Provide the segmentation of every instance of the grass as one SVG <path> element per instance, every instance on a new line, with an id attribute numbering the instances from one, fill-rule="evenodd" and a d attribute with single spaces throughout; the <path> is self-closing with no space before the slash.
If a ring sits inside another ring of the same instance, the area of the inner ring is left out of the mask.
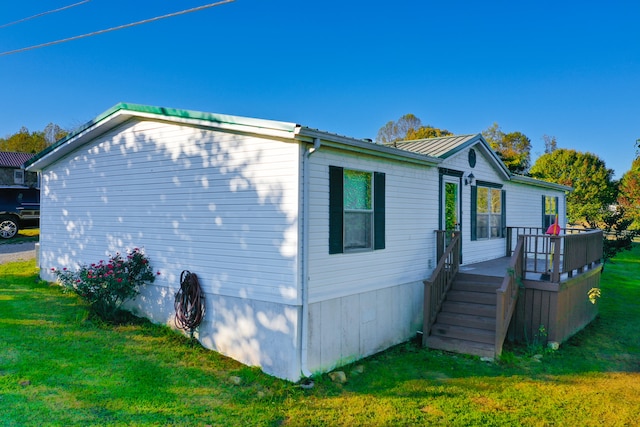
<path id="1" fill-rule="evenodd" d="M 0 426 L 78 425 L 289 426 L 489 425 L 494 426 L 615 426 L 636 425 L 640 411 L 640 268 L 640 244 L 633 251 L 619 255 L 603 272 L 599 318 L 555 352 L 540 349 L 541 359 L 532 357 L 531 348 L 510 348 L 499 363 L 487 363 L 475 358 L 428 350 L 406 343 L 344 368 L 349 381 L 344 385 L 334 383 L 325 375 L 315 379 L 315 386 L 308 391 L 191 344 L 187 339 L 166 328 L 140 320 L 113 327 L 92 319 L 77 298 L 37 279 L 33 262 L 0 265 Z"/>

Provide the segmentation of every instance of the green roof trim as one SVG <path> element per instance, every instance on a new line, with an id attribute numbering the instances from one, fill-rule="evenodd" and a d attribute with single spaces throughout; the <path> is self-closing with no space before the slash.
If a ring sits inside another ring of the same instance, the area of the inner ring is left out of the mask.
<path id="1" fill-rule="evenodd" d="M 219 114 L 179 109 L 125 103 L 121 103 L 103 113 L 103 118 L 119 110 L 126 110 L 134 112 L 181 118 L 192 120 L 199 120 L 222 124 L 238 125 L 276 130 L 288 132 L 294 132 L 298 124 L 284 122 Z"/>
<path id="2" fill-rule="evenodd" d="M 88 129 L 101 122 L 120 111 L 128 111 L 134 113 L 155 115 L 170 118 L 178 118 L 188 120 L 194 120 L 208 122 L 221 125 L 232 125 L 274 130 L 278 131 L 294 133 L 299 126 L 294 123 L 284 122 L 227 115 L 171 108 L 128 103 L 118 103 L 90 121 L 79 127 L 67 136 L 48 147 L 31 158 L 24 165 L 25 168 L 41 159 L 67 142 Z"/>

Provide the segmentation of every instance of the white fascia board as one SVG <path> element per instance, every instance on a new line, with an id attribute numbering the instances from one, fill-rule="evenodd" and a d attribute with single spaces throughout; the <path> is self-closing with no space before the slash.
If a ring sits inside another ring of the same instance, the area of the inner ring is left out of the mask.
<path id="1" fill-rule="evenodd" d="M 43 156 L 29 165 L 26 169 L 28 171 L 41 171 L 47 166 L 57 161 L 75 150 L 93 138 L 105 133 L 128 120 L 130 117 L 126 112 L 118 111 L 111 116 L 106 120 L 97 122 L 76 134 L 69 139 L 64 141 L 62 144 L 55 146 Z"/>

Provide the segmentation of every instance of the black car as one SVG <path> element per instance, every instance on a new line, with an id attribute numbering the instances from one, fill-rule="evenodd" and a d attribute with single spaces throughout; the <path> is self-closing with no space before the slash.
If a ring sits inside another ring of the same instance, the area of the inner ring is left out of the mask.
<path id="1" fill-rule="evenodd" d="M 22 228 L 39 226 L 40 208 L 40 190 L 32 188 L 0 188 L 0 238 L 5 239 L 13 238 L 18 232 Z"/>

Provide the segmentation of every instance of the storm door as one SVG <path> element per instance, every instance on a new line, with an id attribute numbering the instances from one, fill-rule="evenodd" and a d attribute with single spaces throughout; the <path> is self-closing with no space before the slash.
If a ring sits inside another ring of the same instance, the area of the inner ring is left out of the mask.
<path id="1" fill-rule="evenodd" d="M 445 236 L 445 248 L 449 244 L 454 231 L 461 231 L 461 176 L 442 174 L 441 179 L 440 200 L 441 204 L 440 209 L 440 229 L 446 231 Z"/>
<path id="2" fill-rule="evenodd" d="M 460 182 L 459 178 L 445 175 L 442 181 L 442 210 L 441 219 L 442 217 L 441 229 L 446 230 L 449 236 L 453 231 L 460 231 L 461 222 L 460 219 Z"/>

